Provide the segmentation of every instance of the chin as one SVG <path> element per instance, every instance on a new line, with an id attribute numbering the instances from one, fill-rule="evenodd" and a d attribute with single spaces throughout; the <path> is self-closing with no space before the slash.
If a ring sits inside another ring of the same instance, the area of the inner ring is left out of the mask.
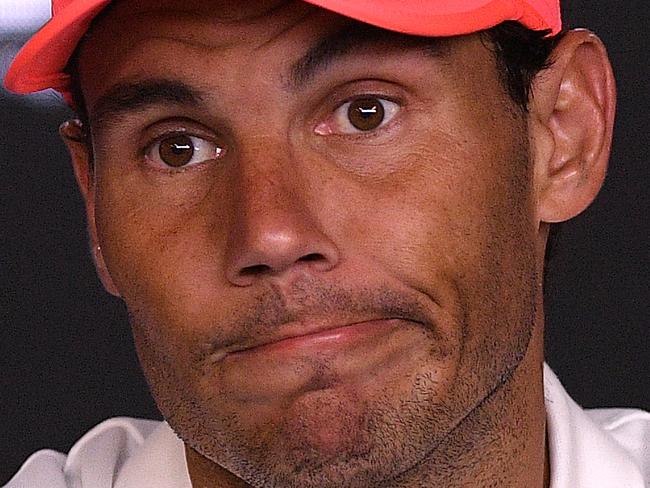
<path id="1" fill-rule="evenodd" d="M 335 456 L 313 450 L 289 451 L 285 456 L 281 456 L 276 452 L 273 457 L 261 463 L 256 463 L 252 470 L 245 467 L 246 463 L 237 463 L 242 469 L 229 469 L 246 482 L 255 487 L 282 488 L 325 488 L 370 487 L 379 486 L 386 480 L 398 475 L 399 469 L 394 463 L 386 459 L 381 459 L 378 453 L 369 452 L 363 453 L 340 452 Z"/>

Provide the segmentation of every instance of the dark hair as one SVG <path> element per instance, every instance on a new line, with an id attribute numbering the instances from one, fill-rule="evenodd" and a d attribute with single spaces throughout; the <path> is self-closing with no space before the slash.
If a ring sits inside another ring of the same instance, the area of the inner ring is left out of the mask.
<path id="1" fill-rule="evenodd" d="M 514 21 L 507 21 L 480 33 L 487 47 L 493 51 L 501 81 L 505 89 L 514 103 L 523 113 L 527 113 L 531 95 L 532 83 L 537 74 L 549 67 L 551 63 L 550 55 L 564 33 L 551 37 L 549 31 L 537 31 L 529 29 Z M 71 92 L 77 113 L 84 127 L 88 127 L 88 117 L 84 98 L 79 84 L 78 67 L 79 49 L 76 50 L 65 70 L 71 76 L 72 84 Z M 546 249 L 544 282 L 546 283 L 548 263 L 556 243 L 559 227 L 559 223 L 551 226 Z M 105 15 L 105 11 L 100 16 Z"/>
<path id="2" fill-rule="evenodd" d="M 547 68 L 552 64 L 550 56 L 563 34 L 549 37 L 550 31 L 536 31 L 528 29 L 516 22 L 508 21 L 482 33 L 483 38 L 488 41 L 488 45 L 494 52 L 500 79 L 514 103 L 526 112 L 531 95 L 532 83 L 537 74 Z"/>

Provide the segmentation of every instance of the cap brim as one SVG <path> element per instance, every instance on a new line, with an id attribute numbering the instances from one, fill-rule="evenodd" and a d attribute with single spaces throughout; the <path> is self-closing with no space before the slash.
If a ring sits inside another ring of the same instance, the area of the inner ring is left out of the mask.
<path id="1" fill-rule="evenodd" d="M 303 0 L 314 5 L 357 20 L 383 28 L 409 34 L 425 36 L 449 36 L 466 34 L 489 28 L 507 20 L 516 20 L 532 30 L 550 30 L 553 35 L 561 30 L 558 0 L 538 0 L 541 11 L 535 10 L 528 2 L 521 0 L 422 0 L 411 2 L 396 0 Z M 30 93 L 49 88 L 59 91 L 71 106 L 70 79 L 64 71 L 80 40 L 87 31 L 92 21 L 112 0 L 87 0 L 82 2 L 73 2 L 55 15 L 19 52 L 5 77 L 5 87 L 16 93 Z"/>
<path id="2" fill-rule="evenodd" d="M 549 7 L 540 11 L 533 8 L 529 3 L 518 0 L 451 0 L 422 0 L 415 2 L 406 2 L 402 0 L 357 0 L 353 2 L 346 0 L 303 0 L 309 3 L 354 19 L 383 28 L 409 34 L 435 37 L 467 34 L 490 28 L 508 20 L 518 21 L 532 30 L 550 30 L 553 35 L 561 30 L 559 7 L 551 8 L 553 1 L 549 2 Z M 553 11 L 559 12 L 553 16 Z"/>

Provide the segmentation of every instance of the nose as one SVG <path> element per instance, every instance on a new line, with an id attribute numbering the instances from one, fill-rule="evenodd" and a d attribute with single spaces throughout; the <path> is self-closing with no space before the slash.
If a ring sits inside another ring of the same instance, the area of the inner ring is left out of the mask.
<path id="1" fill-rule="evenodd" d="M 233 228 L 229 235 L 226 257 L 226 274 L 229 281 L 236 286 L 250 286 L 262 278 L 287 276 L 296 271 L 316 273 L 329 271 L 336 266 L 339 260 L 339 252 L 336 245 L 323 229 L 323 216 L 318 214 L 318 195 L 311 194 L 306 183 L 293 171 L 277 171 L 273 174 L 255 174 L 250 170 L 247 175 L 241 175 L 238 179 Z"/>

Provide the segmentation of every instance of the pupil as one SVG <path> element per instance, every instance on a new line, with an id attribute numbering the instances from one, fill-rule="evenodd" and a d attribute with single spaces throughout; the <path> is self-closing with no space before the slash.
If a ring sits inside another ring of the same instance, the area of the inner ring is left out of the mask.
<path id="1" fill-rule="evenodd" d="M 186 144 L 180 145 L 182 144 L 174 144 L 172 149 L 174 153 L 178 155 L 184 153 L 182 152 L 186 151 L 190 149 L 190 146 Z"/>
<path id="2" fill-rule="evenodd" d="M 180 135 L 182 136 L 176 136 L 163 140 L 160 144 L 159 152 L 161 160 L 166 164 L 173 167 L 180 167 L 189 163 L 194 155 L 194 147 L 191 138 L 188 136 Z"/>
<path id="3" fill-rule="evenodd" d="M 385 114 L 384 108 L 381 102 L 376 98 L 364 98 L 353 101 L 350 105 L 348 111 L 348 117 L 352 125 L 357 129 L 363 131 L 369 131 L 377 128 L 383 122 Z"/>

